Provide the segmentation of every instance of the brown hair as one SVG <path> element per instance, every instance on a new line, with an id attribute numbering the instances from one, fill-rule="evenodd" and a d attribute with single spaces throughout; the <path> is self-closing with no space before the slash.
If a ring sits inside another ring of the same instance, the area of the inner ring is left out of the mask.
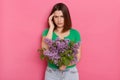
<path id="1" fill-rule="evenodd" d="M 64 27 L 62 31 L 63 32 L 65 32 L 69 30 L 70 28 L 71 30 L 72 24 L 70 14 L 68 8 L 65 4 L 61 3 L 58 3 L 54 5 L 50 14 L 51 16 L 52 14 L 53 13 L 57 10 L 61 10 L 63 12 L 64 20 Z M 54 20 L 53 22 L 55 26 L 54 30 L 55 30 L 57 26 L 55 25 Z"/>

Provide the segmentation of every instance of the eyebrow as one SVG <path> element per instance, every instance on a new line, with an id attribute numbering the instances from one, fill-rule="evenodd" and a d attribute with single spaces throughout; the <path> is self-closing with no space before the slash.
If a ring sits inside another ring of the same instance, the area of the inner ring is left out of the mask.
<path id="1" fill-rule="evenodd" d="M 56 15 L 55 15 L 54 17 L 60 17 Z M 60 15 L 61 18 L 63 15 Z"/>

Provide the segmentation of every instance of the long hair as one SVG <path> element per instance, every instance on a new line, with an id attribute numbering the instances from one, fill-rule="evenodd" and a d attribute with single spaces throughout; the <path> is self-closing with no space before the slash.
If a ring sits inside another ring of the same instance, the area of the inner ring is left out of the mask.
<path id="1" fill-rule="evenodd" d="M 61 3 L 58 3 L 54 5 L 51 12 L 49 16 L 53 14 L 51 13 L 53 13 L 57 10 L 61 10 L 63 14 L 64 20 L 64 26 L 62 27 L 64 27 L 62 31 L 63 33 L 69 30 L 70 28 L 71 30 L 72 24 L 70 14 L 68 8 L 65 4 Z M 57 27 L 55 23 L 54 23 L 54 19 L 53 21 L 54 25 L 55 25 L 54 31 Z"/>

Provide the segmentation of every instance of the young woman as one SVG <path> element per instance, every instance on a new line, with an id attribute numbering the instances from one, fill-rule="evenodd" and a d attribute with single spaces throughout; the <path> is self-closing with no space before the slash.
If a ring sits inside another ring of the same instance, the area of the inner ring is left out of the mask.
<path id="1" fill-rule="evenodd" d="M 42 34 L 42 48 L 44 48 L 48 49 L 48 47 L 46 43 L 44 41 L 45 38 L 50 38 L 48 39 L 55 40 L 58 36 L 61 39 L 68 39 L 72 41 L 77 42 L 81 41 L 81 39 L 80 35 L 78 31 L 72 28 L 72 25 L 70 16 L 69 11 L 66 5 L 62 3 L 58 3 L 54 5 L 48 20 L 49 28 L 45 29 Z M 61 65 L 63 66 L 57 66 L 54 64 L 52 64 L 48 62 L 48 63 L 45 74 L 45 80 L 79 80 L 78 69 L 77 71 L 76 64 L 69 64 L 69 66 Z M 78 50 L 77 58 L 78 62 L 80 60 L 81 48 L 81 44 L 80 47 Z"/>

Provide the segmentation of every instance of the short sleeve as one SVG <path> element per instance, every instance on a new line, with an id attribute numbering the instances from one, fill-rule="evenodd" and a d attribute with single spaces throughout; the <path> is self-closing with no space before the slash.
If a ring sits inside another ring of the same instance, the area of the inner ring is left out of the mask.
<path id="1" fill-rule="evenodd" d="M 76 44 L 77 42 L 81 42 L 81 37 L 80 33 L 76 30 L 75 31 L 75 37 L 76 35 L 75 40 Z"/>
<path id="2" fill-rule="evenodd" d="M 48 29 L 46 29 L 42 32 L 42 36 L 46 36 L 48 32 Z"/>

